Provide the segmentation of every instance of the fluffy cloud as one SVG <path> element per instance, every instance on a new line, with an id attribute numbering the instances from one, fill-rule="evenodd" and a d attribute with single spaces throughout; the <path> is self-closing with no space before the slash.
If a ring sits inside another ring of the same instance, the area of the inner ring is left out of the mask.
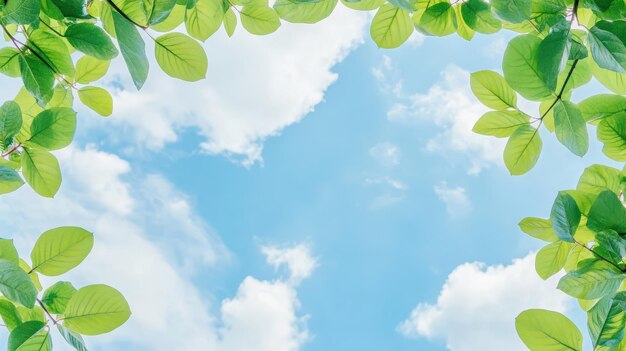
<path id="1" fill-rule="evenodd" d="M 445 203 L 448 215 L 455 218 L 462 217 L 468 213 L 471 209 L 471 203 L 466 193 L 465 187 L 449 187 L 446 182 L 442 182 L 439 184 L 434 186 L 434 190 L 439 199 Z"/>
<path id="2" fill-rule="evenodd" d="M 338 77 L 331 69 L 362 41 L 367 14 L 348 10 L 339 5 L 335 12 L 319 26 L 312 26 L 284 23 L 278 31 L 269 36 L 252 36 L 239 27 L 232 39 L 228 38 L 221 30 L 209 39 L 205 45 L 209 60 L 209 67 L 206 80 L 190 83 L 172 79 L 160 71 L 155 61 L 151 57 L 151 75 L 141 92 L 135 92 L 121 59 L 111 67 L 111 80 L 106 82 L 114 91 L 114 115 L 106 121 L 109 131 L 112 124 L 118 125 L 114 133 L 132 137 L 142 146 L 158 150 L 177 140 L 181 131 L 190 128 L 202 135 L 201 150 L 211 154 L 225 154 L 248 165 L 262 159 L 263 141 L 268 137 L 279 134 L 284 128 L 300 120 L 323 100 L 324 92 Z"/>
<path id="3" fill-rule="evenodd" d="M 514 260 L 510 265 L 487 266 L 482 263 L 466 263 L 459 266 L 449 275 L 435 304 L 421 303 L 412 311 L 410 317 L 397 328 L 406 336 L 423 337 L 433 340 L 443 340 L 450 351 L 497 351 L 501 350 L 522 351 L 526 349 L 517 336 L 514 327 L 514 318 L 525 309 L 534 308 L 542 308 L 563 312 L 567 310 L 570 300 L 566 295 L 556 289 L 557 279 L 553 277 L 546 282 L 538 277 L 534 269 L 534 254 L 530 254 L 523 258 Z"/>
<path id="4" fill-rule="evenodd" d="M 439 126 L 442 131 L 429 140 L 426 146 L 427 150 L 445 155 L 450 152 L 463 154 L 471 161 L 471 166 L 467 173 L 477 174 L 484 168 L 494 164 L 501 165 L 502 153 L 505 144 L 504 140 L 479 135 L 472 132 L 473 126 L 480 116 L 489 110 L 474 98 L 470 89 L 469 72 L 451 64 L 441 74 L 441 80 L 429 88 L 426 93 L 418 93 L 407 96 L 399 90 L 398 86 L 401 82 L 393 83 L 384 74 L 380 75 L 383 79 L 383 87 L 392 92 L 396 100 L 386 114 L 390 122 L 410 124 L 429 122 Z M 392 67 L 390 63 L 385 63 L 384 67 Z"/>
<path id="5" fill-rule="evenodd" d="M 0 198 L 1 224 L 4 232 L 12 234 L 21 252 L 27 253 L 39 233 L 56 226 L 67 225 L 82 226 L 96 234 L 94 250 L 81 266 L 60 279 L 74 280 L 79 286 L 100 282 L 116 287 L 127 297 L 134 314 L 126 325 L 110 334 L 88 340 L 91 349 L 102 350 L 121 345 L 139 350 L 223 350 L 296 351 L 309 335 L 305 322 L 307 317 L 298 315 L 297 281 L 307 278 L 317 264 L 311 256 L 307 246 L 269 250 L 268 263 L 274 266 L 286 265 L 291 274 L 288 278 L 264 281 L 249 277 L 243 280 L 235 297 L 224 301 L 216 313 L 210 292 L 200 290 L 194 282 L 211 279 L 209 267 L 228 264 L 231 255 L 219 238 L 203 220 L 195 214 L 187 198 L 160 175 L 139 173 L 120 157 L 89 147 L 82 149 L 70 147 L 58 153 L 64 171 L 64 184 L 54 200 L 40 198 L 27 187 Z"/>

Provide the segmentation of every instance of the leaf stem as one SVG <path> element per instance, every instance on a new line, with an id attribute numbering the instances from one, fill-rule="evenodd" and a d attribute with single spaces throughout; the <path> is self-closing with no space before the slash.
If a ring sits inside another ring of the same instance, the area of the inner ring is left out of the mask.
<path id="1" fill-rule="evenodd" d="M 608 259 L 599 254 L 592 249 L 590 248 L 578 241 L 575 241 L 576 244 L 582 247 L 592 253 L 597 257 L 602 260 L 610 264 L 623 273 L 626 273 L 626 268 L 621 268 L 616 264 Z"/>
<path id="2" fill-rule="evenodd" d="M 148 26 L 139 24 L 130 18 L 126 13 L 122 11 L 123 10 L 116 5 L 112 0 L 106 0 L 107 3 L 117 12 L 123 17 L 130 22 L 136 26 L 137 26 L 145 30 L 146 28 L 147 30 Z"/>
<path id="3" fill-rule="evenodd" d="M 44 305 L 41 300 L 37 298 L 37 302 L 42 308 L 47 315 L 53 322 L 55 325 L 59 322 L 54 318 L 53 318 L 49 311 L 47 309 Z"/>

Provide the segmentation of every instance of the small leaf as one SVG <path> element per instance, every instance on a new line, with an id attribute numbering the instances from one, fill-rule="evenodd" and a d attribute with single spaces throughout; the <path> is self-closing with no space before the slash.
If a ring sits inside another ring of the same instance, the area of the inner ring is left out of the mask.
<path id="1" fill-rule="evenodd" d="M 485 70 L 472 73 L 470 81 L 472 90 L 474 94 L 485 106 L 498 110 L 504 110 L 510 108 L 516 108 L 517 104 L 517 95 L 501 75 L 495 72 Z"/>
<path id="2" fill-rule="evenodd" d="M 506 145 L 504 152 L 504 160 L 508 170 L 513 175 L 520 175 L 525 173 L 534 167 L 540 155 L 542 147 L 542 143 L 538 131 L 534 128 L 528 125 L 522 125 L 514 131 Z"/>
<path id="3" fill-rule="evenodd" d="M 560 142 L 564 145 L 573 153 L 578 156 L 584 156 L 588 150 L 589 144 L 587 129 L 586 124 L 581 112 L 576 105 L 568 101 L 559 101 L 554 107 L 554 119 L 556 136 Z"/>
<path id="4" fill-rule="evenodd" d="M 600 67 L 620 73 L 626 73 L 626 47 L 619 37 L 606 29 L 608 29 L 601 24 L 609 22 L 600 22 L 590 29 L 588 37 L 592 56 Z"/>
<path id="5" fill-rule="evenodd" d="M 237 18 L 233 10 L 229 7 L 227 11 L 224 13 L 223 24 L 226 32 L 229 37 L 232 37 L 236 28 L 237 22 Z"/>
<path id="6" fill-rule="evenodd" d="M 531 0 L 492 0 L 491 4 L 497 15 L 503 19 L 512 23 L 518 23 L 523 22 L 530 19 L 532 7 Z"/>
<path id="7" fill-rule="evenodd" d="M 551 243 L 545 246 L 540 250 L 538 252 L 535 258 L 535 269 L 540 277 L 545 280 L 557 273 L 564 267 L 569 253 L 572 247 L 572 244 L 561 241 Z"/>
<path id="8" fill-rule="evenodd" d="M 48 276 L 55 276 L 65 273 L 78 265 L 84 260 L 91 250 L 93 246 L 93 234 L 79 227 L 61 227 L 45 231 L 38 239 L 31 253 L 31 257 L 33 270 Z"/>
<path id="9" fill-rule="evenodd" d="M 46 289 L 42 298 L 42 301 L 50 313 L 57 314 L 63 314 L 68 303 L 71 298 L 77 290 L 74 287 L 70 282 L 58 282 L 53 285 L 47 289 Z"/>
<path id="10" fill-rule="evenodd" d="M 83 87 L 78 90 L 78 96 L 82 103 L 100 115 L 105 117 L 112 115 L 113 104 L 113 100 L 109 92 L 103 88 L 91 86 L 86 86 L 88 87 Z"/>
<path id="11" fill-rule="evenodd" d="M 14 191 L 21 187 L 25 183 L 16 171 L 8 166 L 0 165 L 0 194 L 6 194 Z"/>
<path id="12" fill-rule="evenodd" d="M 525 233 L 535 238 L 545 241 L 550 242 L 554 242 L 558 240 L 558 238 L 555 233 L 550 220 L 532 217 L 527 217 L 522 220 L 519 224 L 520 229 Z"/>
<path id="13" fill-rule="evenodd" d="M 111 61 L 105 61 L 99 60 L 90 56 L 83 56 L 77 61 L 75 78 L 76 82 L 83 84 L 88 84 L 98 80 L 104 76 L 108 70 Z"/>
<path id="14" fill-rule="evenodd" d="M 102 60 L 110 60 L 114 58 L 118 55 L 118 51 L 109 37 L 104 30 L 97 26 L 90 23 L 77 23 L 69 26 L 64 35 L 65 37 L 73 47 L 82 52 L 95 58 Z"/>
<path id="15" fill-rule="evenodd" d="M 553 205 L 550 218 L 551 220 L 552 226 L 556 234 L 559 239 L 568 242 L 574 242 L 574 236 L 579 225 L 581 217 L 581 213 L 575 200 L 570 194 L 564 192 L 560 192 L 557 197 Z"/>
<path id="16" fill-rule="evenodd" d="M 592 205 L 588 215 L 587 227 L 597 232 L 610 229 L 622 234 L 626 233 L 626 210 L 616 194 L 608 190 L 600 193 Z"/>
<path id="17" fill-rule="evenodd" d="M 31 308 L 33 307 L 37 296 L 37 290 L 29 277 L 19 266 L 7 260 L 0 259 L 0 291 L 4 297 L 14 302 L 21 304 L 26 307 Z"/>
<path id="18" fill-rule="evenodd" d="M 489 135 L 499 137 L 509 137 L 521 126 L 530 124 L 529 116 L 519 111 L 508 110 L 506 111 L 491 111 L 486 113 L 477 121 L 472 130 L 476 133 L 484 135 Z"/>
<path id="19" fill-rule="evenodd" d="M 272 33 L 280 27 L 280 20 L 277 13 L 272 8 L 265 6 L 252 5 L 250 6 L 244 6 L 240 14 L 241 21 L 242 25 L 249 33 L 257 35 L 264 35 Z"/>
<path id="20" fill-rule="evenodd" d="M 149 67 L 149 63 L 145 51 L 145 44 L 136 27 L 116 11 L 113 11 L 112 16 L 121 52 L 137 90 L 141 89 L 147 78 Z"/>
<path id="21" fill-rule="evenodd" d="M 46 197 L 53 197 L 59 189 L 61 182 L 61 175 L 59 165 L 57 159 L 50 153 L 44 150 L 38 149 L 25 148 L 22 154 L 22 173 L 27 183 L 40 195 Z"/>
<path id="22" fill-rule="evenodd" d="M 57 328 L 59 332 L 68 344 L 72 346 L 75 350 L 80 351 L 88 351 L 86 347 L 83 339 L 81 335 L 70 330 L 66 328 L 61 324 L 57 324 Z"/>
<path id="23" fill-rule="evenodd" d="M 155 41 L 155 56 L 158 63 L 165 73 L 173 77 L 188 81 L 196 81 L 205 78 L 207 70 L 207 59 L 206 54 L 201 46 L 196 41 L 185 35 L 180 33 L 169 33 L 159 37 Z"/>
<path id="24" fill-rule="evenodd" d="M 389 4 L 385 4 L 379 8 L 372 21 L 370 29 L 370 34 L 375 43 L 381 48 L 393 48 L 398 47 L 404 43 L 409 38 L 413 31 L 413 27 L 411 23 L 411 19 L 408 12 L 402 9 Z"/>
<path id="25" fill-rule="evenodd" d="M 597 136 L 600 141 L 604 143 L 603 152 L 609 157 L 614 160 L 622 162 L 626 161 L 626 111 L 603 119 L 599 124 L 597 130 Z"/>
<path id="26" fill-rule="evenodd" d="M 59 107 L 45 110 L 40 113 L 34 118 L 30 127 L 30 131 L 31 135 L 28 142 L 50 150 L 55 150 L 63 148 L 69 145 L 73 139 L 76 128 L 76 113 L 71 108 Z"/>

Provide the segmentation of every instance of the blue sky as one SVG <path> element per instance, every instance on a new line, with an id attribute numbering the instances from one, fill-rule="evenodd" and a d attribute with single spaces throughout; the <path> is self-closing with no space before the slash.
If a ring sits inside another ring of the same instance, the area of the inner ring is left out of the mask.
<path id="1" fill-rule="evenodd" d="M 52 201 L 39 198 L 28 189 L 0 199 L 4 229 L 26 253 L 37 233 L 57 225 L 81 225 L 96 232 L 96 248 L 83 267 L 67 276 L 84 284 L 103 282 L 116 286 L 128 296 L 134 313 L 129 324 L 109 336 L 87 339 L 95 350 L 154 350 L 195 349 L 228 351 L 359 350 L 524 350 L 514 335 L 513 319 L 523 308 L 540 307 L 567 312 L 581 322 L 570 301 L 554 288 L 556 281 L 543 282 L 534 274 L 533 253 L 541 244 L 524 236 L 515 225 L 525 216 L 547 216 L 556 191 L 573 187 L 585 166 L 608 162 L 595 142 L 586 158 L 576 158 L 544 131 L 544 150 L 536 169 L 523 177 L 511 177 L 501 163 L 502 141 L 470 134 L 473 122 L 485 110 L 470 96 L 467 72 L 499 68 L 508 33 L 477 37 L 470 45 L 458 38 L 425 38 L 417 36 L 398 50 L 378 50 L 367 36 L 366 18 L 341 11 L 327 21 L 311 27 L 284 25 L 274 37 L 258 38 L 239 33 L 230 41 L 220 32 L 206 43 L 210 68 L 207 80 L 196 83 L 175 82 L 153 69 L 144 92 L 134 92 L 120 62 L 113 66 L 109 79 L 101 83 L 114 90 L 116 105 L 113 117 L 104 120 L 79 107 L 80 121 L 76 144 L 59 154 L 65 180 L 58 198 Z M 594 83 L 583 94 L 598 90 Z"/>

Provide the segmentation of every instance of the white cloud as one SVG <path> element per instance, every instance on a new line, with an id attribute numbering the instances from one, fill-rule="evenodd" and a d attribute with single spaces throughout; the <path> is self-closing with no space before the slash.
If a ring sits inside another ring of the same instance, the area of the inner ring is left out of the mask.
<path id="1" fill-rule="evenodd" d="M 401 154 L 398 146 L 388 142 L 381 142 L 370 148 L 369 153 L 374 159 L 384 166 L 391 167 L 399 165 L 400 161 Z"/>
<path id="2" fill-rule="evenodd" d="M 484 168 L 494 164 L 501 165 L 502 153 L 505 144 L 505 140 L 479 135 L 472 132 L 473 126 L 480 116 L 488 110 L 474 98 L 470 89 L 469 72 L 451 64 L 441 73 L 441 80 L 429 88 L 425 94 L 418 93 L 406 98 L 401 98 L 393 104 L 387 114 L 388 119 L 393 122 L 413 124 L 419 122 L 431 122 L 441 128 L 442 132 L 429 140 L 426 146 L 427 150 L 445 155 L 451 151 L 463 154 L 470 160 L 471 166 L 467 173 L 477 174 Z"/>
<path id="3" fill-rule="evenodd" d="M 434 190 L 439 199 L 444 202 L 449 216 L 456 218 L 463 217 L 470 212 L 472 205 L 466 193 L 466 189 L 462 187 L 449 187 L 446 182 L 442 182 L 439 184 L 434 186 Z"/>
<path id="4" fill-rule="evenodd" d="M 277 32 L 267 36 L 252 36 L 239 27 L 232 39 L 227 37 L 221 30 L 210 38 L 205 45 L 209 62 L 209 66 L 206 80 L 192 83 L 175 80 L 163 74 L 151 57 L 151 73 L 142 91 L 114 89 L 114 114 L 105 122 L 109 131 L 115 129 L 115 134 L 134 138 L 140 145 L 153 149 L 161 149 L 167 144 L 178 140 L 180 132 L 191 127 L 202 136 L 201 148 L 203 152 L 227 155 L 247 165 L 262 160 L 263 143 L 266 138 L 278 134 L 286 127 L 299 121 L 322 101 L 326 90 L 338 77 L 331 69 L 362 41 L 367 14 L 348 10 L 339 5 L 332 15 L 320 26 L 297 25 L 285 22 Z M 133 87 L 120 57 L 112 66 L 110 74 L 114 80 L 106 82 L 111 86 Z M 152 43 L 148 41 L 148 53 Z"/>
<path id="5" fill-rule="evenodd" d="M 388 176 L 383 177 L 367 178 L 365 180 L 367 184 L 375 184 L 373 185 L 382 184 L 387 185 L 393 189 L 398 190 L 406 190 L 410 187 L 409 186 L 402 182 L 398 180 Z"/>
<path id="6" fill-rule="evenodd" d="M 532 253 L 521 259 L 516 259 L 509 265 L 486 266 L 482 263 L 466 263 L 459 266 L 449 275 L 439 295 L 435 304 L 421 303 L 412 311 L 410 317 L 397 328 L 406 336 L 427 338 L 431 340 L 443 340 L 450 351 L 498 351 L 502 350 L 519 351 L 527 350 L 517 337 L 514 326 L 514 319 L 522 311 L 531 308 L 542 308 L 563 312 L 567 310 L 570 300 L 566 295 L 556 289 L 558 278 L 554 277 L 546 281 L 541 280 L 534 271 L 534 255 Z"/>
<path id="7" fill-rule="evenodd" d="M 69 147 L 58 153 L 63 168 L 64 184 L 54 200 L 41 198 L 26 187 L 0 198 L 1 224 L 4 232 L 12 234 L 20 251 L 26 255 L 40 232 L 57 226 L 74 224 L 95 232 L 95 245 L 93 251 L 79 267 L 59 279 L 71 280 L 79 286 L 96 283 L 104 283 L 116 287 L 127 297 L 133 313 L 127 324 L 110 334 L 88 339 L 89 349 L 104 350 L 122 344 L 140 350 L 192 350 L 241 351 L 248 350 L 271 351 L 295 351 L 310 337 L 305 322 L 308 317 L 298 315 L 297 285 L 288 280 L 265 281 L 249 277 L 243 280 L 235 297 L 224 301 L 217 313 L 212 307 L 214 299 L 210 292 L 201 290 L 194 282 L 212 280 L 210 267 L 227 264 L 231 255 L 219 238 L 203 220 L 196 215 L 187 197 L 158 174 L 143 174 L 133 169 L 128 162 L 115 155 L 88 146 L 84 149 Z M 312 256 L 284 254 L 292 258 L 284 260 L 301 281 L 309 276 L 314 268 L 299 259 Z M 301 252 L 302 246 L 286 248 L 284 252 Z M 267 257 L 271 265 L 279 264 L 280 259 Z"/>
<path id="8" fill-rule="evenodd" d="M 312 256 L 309 246 L 304 244 L 300 244 L 292 247 L 262 246 L 261 251 L 266 255 L 268 263 L 272 265 L 276 269 L 283 265 L 285 265 L 289 272 L 289 281 L 295 284 L 309 277 L 317 266 L 317 259 Z"/>

